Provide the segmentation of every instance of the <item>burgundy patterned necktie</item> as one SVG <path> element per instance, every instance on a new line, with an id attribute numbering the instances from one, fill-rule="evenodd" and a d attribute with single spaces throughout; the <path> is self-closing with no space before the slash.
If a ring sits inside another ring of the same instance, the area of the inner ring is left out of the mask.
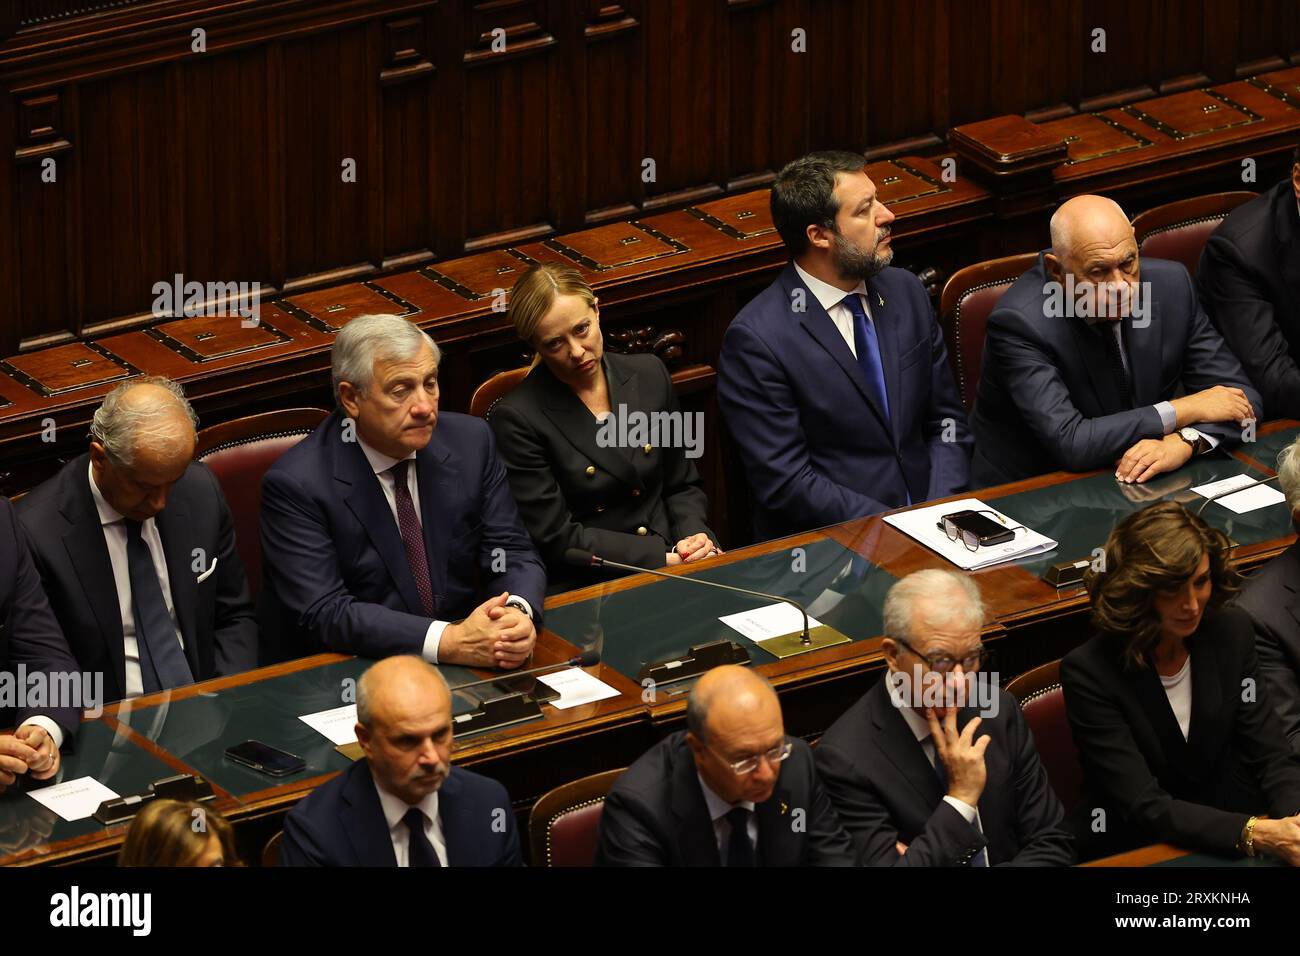
<path id="1" fill-rule="evenodd" d="M 432 618 L 434 614 L 434 602 L 427 558 L 421 526 L 416 514 L 407 479 L 408 467 L 411 463 L 409 459 L 398 463 L 389 470 L 395 481 L 395 499 L 399 528 L 405 549 L 409 566 L 419 594 L 424 614 Z"/>

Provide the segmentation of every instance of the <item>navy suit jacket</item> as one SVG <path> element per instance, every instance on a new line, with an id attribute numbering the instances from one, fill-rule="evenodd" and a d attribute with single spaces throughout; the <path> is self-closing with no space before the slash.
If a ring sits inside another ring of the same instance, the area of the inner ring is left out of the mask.
<path id="1" fill-rule="evenodd" d="M 242 672 L 257 667 L 258 628 L 245 573 L 236 548 L 233 520 L 217 479 L 206 465 L 193 461 L 168 494 L 167 506 L 154 518 L 163 546 L 171 594 L 189 665 L 196 682 Z M 111 701 L 125 697 L 125 649 L 117 591 L 101 521 L 88 483 L 89 454 L 79 455 L 18 503 L 17 511 L 50 602 L 82 670 L 104 673 L 105 696 Z M 204 570 L 195 571 L 197 550 Z"/>
<path id="2" fill-rule="evenodd" d="M 616 782 L 604 802 L 600 821 L 596 857 L 596 866 L 721 866 L 716 835 L 685 732 L 680 730 L 659 742 L 634 762 Z M 840 824 L 815 771 L 812 754 L 806 742 L 792 737 L 793 751 L 783 764 L 772 797 L 755 807 L 758 830 L 757 860 L 764 867 L 854 865 L 855 858 L 848 835 Z"/>
<path id="3" fill-rule="evenodd" d="M 888 421 L 844 337 L 790 262 L 773 283 L 742 309 L 725 333 L 721 353 L 718 396 L 726 424 L 743 461 L 753 493 L 755 533 L 762 540 L 905 506 L 955 493 L 967 487 L 971 441 L 966 414 L 953 380 L 942 335 L 921 282 L 904 269 L 887 268 L 867 283 L 871 311 L 878 337 L 889 405 Z"/>
<path id="4" fill-rule="evenodd" d="M 0 498 L 0 662 L 5 670 L 16 675 L 17 665 L 22 664 L 26 673 L 73 674 L 81 671 L 68 646 L 57 619 L 52 612 L 24 537 L 21 533 L 11 504 L 7 498 Z M 30 716 L 48 716 L 63 729 L 65 749 L 69 748 L 80 724 L 81 714 L 77 707 L 36 706 L 17 710 L 16 717 L 12 712 L 0 710 L 0 727 L 23 722 Z M 96 702 L 83 701 L 83 706 Z"/>
<path id="5" fill-rule="evenodd" d="M 392 841 L 368 762 L 364 758 L 299 802 L 285 817 L 280 866 L 397 866 Z M 438 811 L 450 866 L 473 867 L 522 865 L 515 816 L 508 793 L 498 781 L 453 766 L 439 791 Z"/>
<path id="6" fill-rule="evenodd" d="M 1132 318 L 1123 319 L 1123 333 L 1132 386 L 1133 407 L 1126 407 L 1112 370 L 1106 342 L 1082 318 L 1048 315 L 1044 285 L 1051 280 L 1041 253 L 1035 265 L 1018 279 L 998 301 L 989 319 L 972 422 L 977 442 L 972 472 L 977 486 L 990 486 L 1056 470 L 1083 471 L 1111 467 L 1139 440 L 1160 438 L 1166 433 L 1154 404 L 1217 385 L 1243 389 L 1261 422 L 1264 416 L 1260 396 L 1199 306 L 1190 277 L 1182 264 L 1144 257 L 1140 263 L 1140 281 L 1150 283 L 1149 326 L 1136 327 Z M 1238 423 L 1196 424 L 1197 431 L 1218 438 L 1222 446 L 1235 446 L 1242 438 Z"/>
<path id="7" fill-rule="evenodd" d="M 1250 616 L 1255 632 L 1259 672 L 1267 683 L 1271 699 L 1293 752 L 1300 756 L 1300 542 L 1296 542 L 1251 576 L 1234 603 Z"/>
<path id="8" fill-rule="evenodd" d="M 1270 418 L 1300 418 L 1300 214 L 1290 177 L 1267 192 L 1232 211 L 1209 238 L 1197 269 L 1197 285 L 1203 307 L 1260 390 Z"/>
<path id="9" fill-rule="evenodd" d="M 943 798 L 938 776 L 908 724 L 892 702 L 883 678 L 828 729 L 815 751 L 818 770 L 840 818 L 859 849 L 866 865 L 903 866 L 968 865 L 980 848 L 986 848 L 989 865 L 1070 865 L 1074 862 L 1073 839 L 1062 826 L 1064 812 L 1038 756 L 1030 730 L 1015 700 L 1000 690 L 997 715 L 984 717 L 976 733 L 992 738 L 985 754 L 987 781 L 977 807 L 983 833 Z M 979 711 L 967 708 L 957 716 L 961 728 Z M 900 857 L 895 846 L 898 840 L 908 845 L 908 852 Z"/>
<path id="10" fill-rule="evenodd" d="M 285 453 L 267 472 L 263 482 L 261 536 L 264 558 L 264 633 L 281 635 L 284 657 L 334 650 L 372 658 L 421 653 L 430 618 L 424 615 L 399 529 L 377 478 L 357 441 L 344 441 L 344 414 L 337 409 L 310 435 Z M 415 458 L 424 539 L 437 619 L 452 621 L 463 618 L 488 597 L 507 591 L 529 601 L 539 628 L 545 589 L 545 570 L 521 522 L 489 428 L 482 419 L 444 411 L 427 446 Z"/>

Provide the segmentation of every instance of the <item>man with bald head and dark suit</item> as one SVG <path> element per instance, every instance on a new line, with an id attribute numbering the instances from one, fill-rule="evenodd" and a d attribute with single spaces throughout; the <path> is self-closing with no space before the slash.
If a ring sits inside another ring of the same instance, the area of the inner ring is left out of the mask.
<path id="1" fill-rule="evenodd" d="M 757 867 L 851 865 L 856 858 L 814 769 L 811 750 L 801 739 L 786 736 L 778 697 L 762 676 L 741 666 L 725 665 L 707 672 L 692 689 L 687 708 L 687 730 L 670 735 L 635 761 L 617 781 L 603 804 L 595 864 L 602 866 L 716 866 Z"/>
<path id="2" fill-rule="evenodd" d="M 999 298 L 989 318 L 972 426 L 975 432 L 974 483 L 981 488 L 1057 470 L 1083 471 L 1112 467 L 1119 481 L 1138 484 L 1181 467 L 1195 455 L 1240 444 L 1262 407 L 1258 393 L 1199 306 L 1189 274 L 1179 263 L 1140 258 L 1132 226 L 1121 208 L 1108 198 L 1083 194 L 1061 205 L 1051 219 L 1051 248 Z"/>

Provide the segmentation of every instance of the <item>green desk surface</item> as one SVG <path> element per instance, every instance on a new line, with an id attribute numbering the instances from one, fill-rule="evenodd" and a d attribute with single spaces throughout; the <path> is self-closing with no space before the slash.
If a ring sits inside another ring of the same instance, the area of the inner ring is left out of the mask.
<path id="1" fill-rule="evenodd" d="M 1240 446 L 1240 451 L 1261 464 L 1271 469 L 1276 469 L 1278 452 L 1293 442 L 1300 433 L 1300 429 L 1294 428 L 1286 428 L 1268 435 L 1260 437 L 1253 443 L 1246 443 Z"/>
<path id="2" fill-rule="evenodd" d="M 175 775 L 177 771 L 115 730 L 105 722 L 91 721 L 82 724 L 74 752 L 64 754 L 59 776 L 45 785 L 89 776 L 96 779 L 121 796 L 139 793 L 155 782 Z M 54 843 L 103 830 L 103 825 L 91 818 L 71 822 L 65 821 L 30 797 L 27 792 L 42 785 L 32 782 L 0 794 L 0 856 L 18 854 L 39 844 Z"/>
<path id="3" fill-rule="evenodd" d="M 372 662 L 364 659 L 351 659 L 186 698 L 134 709 L 122 708 L 117 718 L 237 798 L 274 787 L 345 769 L 351 762 L 336 751 L 333 742 L 298 718 L 307 714 L 336 708 L 355 700 L 355 682 Z M 306 768 L 296 774 L 275 778 L 231 761 L 225 755 L 226 748 L 250 738 L 304 758 Z M 453 714 L 469 710 L 493 685 L 453 695 Z M 477 680 L 472 671 L 458 666 L 443 666 L 443 674 L 452 685 Z M 345 702 L 345 691 L 352 691 Z"/>
<path id="4" fill-rule="evenodd" d="M 602 662 L 633 680 L 644 663 L 677 656 L 692 646 L 722 639 L 733 639 L 744 646 L 757 666 L 777 659 L 720 621 L 718 617 L 770 603 L 762 599 L 676 580 L 658 579 L 644 586 L 606 594 L 547 610 L 546 627 L 581 650 L 598 649 Z M 790 597 L 804 604 L 810 615 L 856 641 L 880 635 L 882 628 L 881 611 L 885 592 L 894 581 L 893 576 L 833 540 L 824 538 L 795 549 L 777 551 L 728 564 L 702 565 L 691 577 Z"/>
<path id="5" fill-rule="evenodd" d="M 1265 474 L 1225 454 L 1213 451 L 1171 474 L 1157 477 L 1144 486 L 1122 486 L 1109 471 L 1071 481 L 990 499 L 998 509 L 1020 523 L 1060 542 L 1055 551 L 1016 562 L 1031 574 L 1041 575 L 1054 563 L 1091 558 L 1093 549 L 1102 547 L 1111 529 L 1122 518 L 1156 500 L 1178 500 L 1194 511 L 1206 500 L 1190 490 L 1194 487 L 1241 474 L 1262 478 Z M 1286 537 L 1293 533 L 1289 513 L 1284 502 L 1238 516 L 1218 502 L 1207 504 L 1201 516 L 1242 546 Z"/>

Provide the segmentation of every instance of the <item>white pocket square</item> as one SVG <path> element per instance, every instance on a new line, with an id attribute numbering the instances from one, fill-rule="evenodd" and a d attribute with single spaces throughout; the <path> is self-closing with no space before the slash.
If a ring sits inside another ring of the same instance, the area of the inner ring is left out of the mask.
<path id="1" fill-rule="evenodd" d="M 218 559 L 214 557 L 214 559 L 210 567 L 196 578 L 196 584 L 201 583 L 213 574 L 217 566 Z"/>

